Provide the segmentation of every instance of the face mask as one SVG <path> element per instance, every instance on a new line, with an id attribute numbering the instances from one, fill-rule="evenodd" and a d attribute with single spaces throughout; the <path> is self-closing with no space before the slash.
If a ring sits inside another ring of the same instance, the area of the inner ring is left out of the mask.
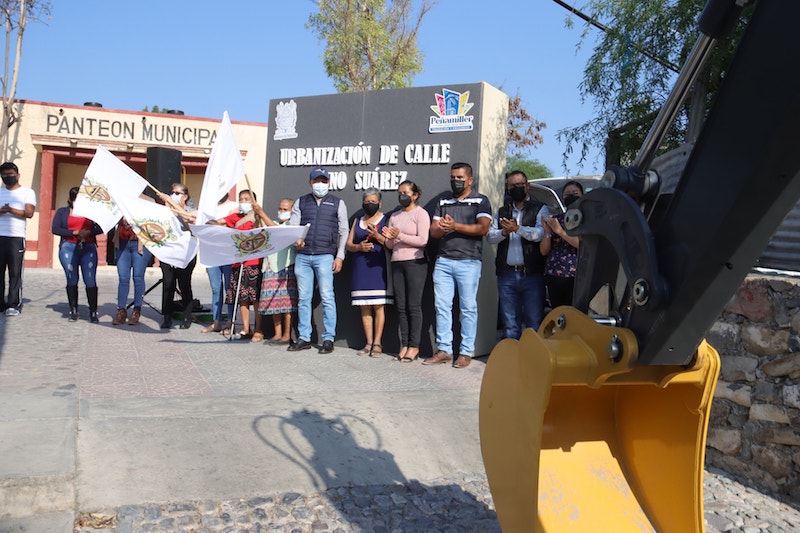
<path id="1" fill-rule="evenodd" d="M 453 192 L 454 196 L 460 196 L 464 191 L 466 187 L 466 182 L 462 180 L 455 180 L 451 179 L 450 183 L 452 192 Z"/>
<path id="2" fill-rule="evenodd" d="M 18 180 L 17 176 L 13 175 L 8 175 L 10 176 L 2 176 L 2 180 L 5 185 L 9 187 L 13 186 L 17 184 Z"/>
<path id="3" fill-rule="evenodd" d="M 328 194 L 329 187 L 327 183 L 312 183 L 312 191 L 315 196 L 319 198 L 322 198 Z"/>
<path id="4" fill-rule="evenodd" d="M 179 193 L 172 193 L 171 196 L 172 200 L 177 203 L 180 203 L 182 195 Z"/>
<path id="5" fill-rule="evenodd" d="M 279 212 L 278 215 L 278 219 L 283 222 L 287 221 L 289 220 L 291 216 L 291 212 L 289 211 L 285 211 L 283 212 Z"/>
<path id="6" fill-rule="evenodd" d="M 412 199 L 410 195 L 404 194 L 399 194 L 398 198 L 398 202 L 400 206 L 404 208 L 409 206 L 411 203 Z"/>
<path id="7" fill-rule="evenodd" d="M 523 201 L 526 197 L 526 192 L 524 186 L 514 186 L 509 189 L 509 194 L 513 201 L 518 202 Z"/>
<path id="8" fill-rule="evenodd" d="M 239 203 L 239 208 L 241 212 L 245 214 L 249 213 L 252 209 L 252 204 L 250 203 Z"/>
<path id="9" fill-rule="evenodd" d="M 379 204 L 375 203 L 364 203 L 363 202 L 362 207 L 366 215 L 369 217 L 373 216 L 378 210 L 379 208 Z"/>
<path id="10" fill-rule="evenodd" d="M 565 206 L 569 206 L 580 198 L 581 197 L 575 194 L 567 194 L 569 195 L 565 195 L 563 201 Z"/>

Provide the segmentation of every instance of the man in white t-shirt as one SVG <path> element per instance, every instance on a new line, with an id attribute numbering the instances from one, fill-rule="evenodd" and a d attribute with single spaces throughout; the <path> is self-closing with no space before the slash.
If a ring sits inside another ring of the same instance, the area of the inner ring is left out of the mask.
<path id="1" fill-rule="evenodd" d="M 19 171 L 17 166 L 10 162 L 5 162 L 0 167 L 0 175 L 4 186 L 0 188 L 0 305 L 6 316 L 14 316 L 19 315 L 22 307 L 22 278 L 26 245 L 26 231 L 27 219 L 32 218 L 36 204 L 36 198 L 33 189 L 19 185 Z M 7 298 L 5 294 L 5 275 L 8 270 L 8 281 L 9 285 Z"/>

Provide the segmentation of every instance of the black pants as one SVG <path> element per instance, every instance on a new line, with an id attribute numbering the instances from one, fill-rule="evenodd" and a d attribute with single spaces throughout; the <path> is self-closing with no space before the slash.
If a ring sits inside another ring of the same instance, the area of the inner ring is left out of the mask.
<path id="1" fill-rule="evenodd" d="M 547 275 L 545 277 L 545 283 L 547 290 L 548 298 L 552 309 L 562 305 L 571 306 L 573 297 L 575 277 L 564 278 Z"/>
<path id="2" fill-rule="evenodd" d="M 401 347 L 419 348 L 422 328 L 422 308 L 421 304 L 423 292 L 428 273 L 427 261 L 423 259 L 392 262 L 392 279 L 396 306 L 398 311 Z"/>
<path id="3" fill-rule="evenodd" d="M 22 277 L 24 265 L 24 257 L 26 246 L 26 242 L 24 237 L 10 237 L 0 236 L 0 303 L 3 310 L 10 308 L 21 309 Z M 5 274 L 7 270 L 9 283 L 7 299 L 5 296 Z"/>
<path id="4" fill-rule="evenodd" d="M 173 301 L 176 288 L 176 284 L 180 291 L 183 313 L 191 312 L 193 301 L 193 296 L 191 284 L 192 273 L 196 264 L 196 257 L 184 268 L 179 268 L 160 262 L 162 273 L 163 286 L 162 297 L 162 315 L 167 317 L 171 315 Z"/>

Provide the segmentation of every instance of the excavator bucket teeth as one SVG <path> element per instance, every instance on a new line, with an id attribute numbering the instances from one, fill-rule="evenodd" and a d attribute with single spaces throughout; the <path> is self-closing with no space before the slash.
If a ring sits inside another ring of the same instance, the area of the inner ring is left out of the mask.
<path id="1" fill-rule="evenodd" d="M 494 348 L 485 369 L 480 398 L 480 438 L 486 473 L 502 530 L 508 532 L 649 531 L 685 533 L 703 531 L 703 468 L 707 425 L 713 391 L 719 372 L 719 356 L 705 341 L 699 346 L 692 368 L 636 366 L 631 358 L 618 361 L 619 371 L 609 371 L 604 338 L 623 339 L 625 350 L 636 352 L 630 331 L 593 324 L 590 318 L 570 309 L 567 321 L 579 326 L 562 330 L 544 324 L 539 332 L 527 329 L 520 340 L 503 340 Z"/>

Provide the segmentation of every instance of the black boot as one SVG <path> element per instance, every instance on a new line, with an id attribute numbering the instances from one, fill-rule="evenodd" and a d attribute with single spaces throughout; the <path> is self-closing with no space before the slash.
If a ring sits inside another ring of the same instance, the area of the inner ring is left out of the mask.
<path id="1" fill-rule="evenodd" d="M 183 314 L 183 320 L 180 326 L 180 329 L 189 329 L 192 322 L 192 317 L 193 303 L 190 299 L 189 303 L 184 305 Z"/>
<path id="2" fill-rule="evenodd" d="M 66 289 L 68 299 L 69 311 L 68 319 L 71 323 L 77 321 L 78 317 L 78 286 L 77 285 L 73 286 L 67 286 Z"/>
<path id="3" fill-rule="evenodd" d="M 166 314 L 164 315 L 163 316 L 163 321 L 160 327 L 162 329 L 170 329 L 172 326 L 172 318 L 171 314 Z"/>
<path id="4" fill-rule="evenodd" d="M 98 302 L 98 287 L 86 287 L 86 293 L 89 306 L 90 316 L 90 322 L 94 323 L 98 323 L 99 321 L 97 310 Z"/>

